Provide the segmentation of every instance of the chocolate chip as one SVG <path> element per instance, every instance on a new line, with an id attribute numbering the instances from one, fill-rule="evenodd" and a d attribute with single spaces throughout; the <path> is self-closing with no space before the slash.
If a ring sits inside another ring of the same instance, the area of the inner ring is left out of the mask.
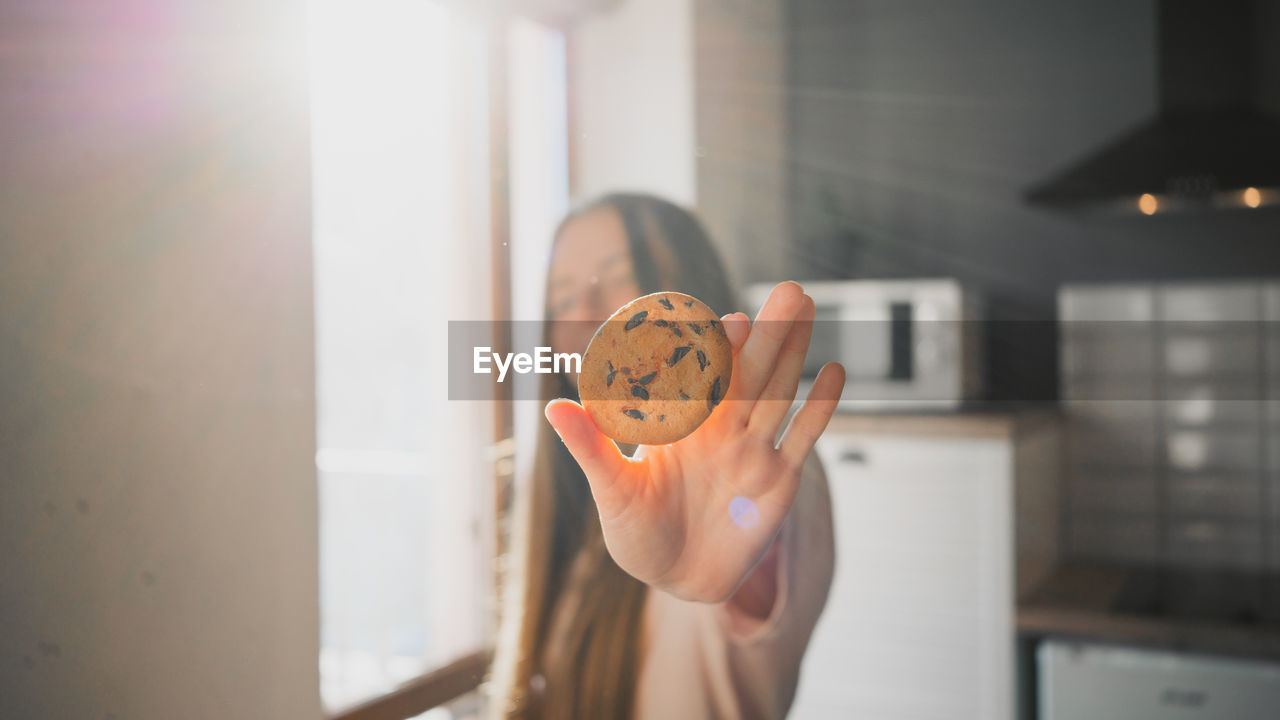
<path id="1" fill-rule="evenodd" d="M 691 301 L 687 301 L 684 303 L 686 307 L 691 307 L 694 305 L 694 301 L 690 300 Z"/>
<path id="2" fill-rule="evenodd" d="M 710 364 L 703 350 L 699 349 L 696 353 L 700 368 L 700 371 L 705 371 L 705 368 Z"/>
<path id="3" fill-rule="evenodd" d="M 617 372 L 612 365 L 611 361 L 608 361 L 608 368 L 609 368 L 606 379 L 606 387 L 610 387 L 612 385 L 615 376 Z"/>
<path id="4" fill-rule="evenodd" d="M 630 331 L 644 322 L 647 317 L 647 311 L 642 311 L 632 316 L 625 324 L 624 331 Z"/>
<path id="5" fill-rule="evenodd" d="M 622 409 L 623 414 L 638 420 L 644 420 L 645 416 L 643 412 L 637 409 L 633 408 Z"/>
<path id="6" fill-rule="evenodd" d="M 682 331 L 677 327 L 673 324 L 670 329 L 678 337 L 682 337 Z"/>
<path id="7" fill-rule="evenodd" d="M 681 400 L 686 401 L 687 401 L 691 398 L 682 390 L 679 391 L 679 392 Z"/>
<path id="8" fill-rule="evenodd" d="M 654 321 L 654 325 L 660 327 L 667 327 L 671 324 L 666 320 L 662 319 L 658 319 Z"/>
<path id="9" fill-rule="evenodd" d="M 673 367 L 691 350 L 691 346 L 681 346 L 675 348 L 667 363 L 669 367 Z"/>
<path id="10" fill-rule="evenodd" d="M 665 420 L 665 415 L 660 415 L 659 418 L 659 422 L 664 422 Z"/>
<path id="11" fill-rule="evenodd" d="M 633 385 L 631 388 L 631 395 L 639 398 L 643 400 L 649 400 L 649 393 L 645 388 L 639 385 Z"/>
<path id="12" fill-rule="evenodd" d="M 669 310 L 674 310 L 674 306 L 672 304 L 668 299 L 664 298 L 660 298 L 658 302 L 664 307 Z"/>
<path id="13" fill-rule="evenodd" d="M 658 378 L 658 370 L 656 370 L 642 378 L 627 378 L 627 382 L 633 384 L 636 386 L 646 386 L 646 384 L 652 383 L 654 378 Z"/>
<path id="14" fill-rule="evenodd" d="M 701 327 L 696 323 L 692 322 L 688 322 L 687 325 L 698 335 L 702 335 L 703 331 Z"/>
<path id="15" fill-rule="evenodd" d="M 718 376 L 713 383 L 708 400 L 709 408 L 714 408 L 719 404 L 722 398 L 721 395 L 721 380 Z"/>

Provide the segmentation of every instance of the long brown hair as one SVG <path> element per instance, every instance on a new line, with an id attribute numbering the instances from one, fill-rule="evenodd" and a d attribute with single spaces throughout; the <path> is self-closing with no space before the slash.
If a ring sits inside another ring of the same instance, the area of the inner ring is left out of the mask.
<path id="1" fill-rule="evenodd" d="M 626 718 L 631 715 L 641 658 L 640 625 L 648 587 L 618 567 L 606 550 L 588 483 L 576 463 L 546 422 L 540 422 L 531 481 L 526 492 L 517 497 L 511 548 L 515 558 L 507 558 L 503 620 L 495 661 L 490 675 L 493 718 Z M 563 219 L 554 237 L 575 217 L 601 209 L 617 212 L 624 225 L 636 279 L 642 294 L 673 289 L 696 296 L 722 315 L 737 307 L 724 267 L 699 220 L 679 206 L 651 195 L 610 193 L 576 210 Z M 589 580 L 572 589 L 581 597 L 564 636 L 554 639 L 561 649 L 555 668 L 541 665 L 554 610 L 573 578 L 569 572 L 574 563 L 583 563 Z M 577 399 L 577 390 L 563 375 L 543 375 L 540 392 L 542 404 L 560 396 Z M 545 313 L 543 345 L 550 345 L 550 315 Z"/>

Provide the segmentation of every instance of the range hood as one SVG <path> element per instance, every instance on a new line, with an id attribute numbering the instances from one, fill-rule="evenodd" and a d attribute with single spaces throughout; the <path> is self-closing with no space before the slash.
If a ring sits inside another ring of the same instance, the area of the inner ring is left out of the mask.
<path id="1" fill-rule="evenodd" d="M 1157 61 L 1159 112 L 1154 118 L 1059 175 L 1031 189 L 1025 197 L 1031 202 L 1059 206 L 1100 205 L 1152 214 L 1158 211 L 1230 207 L 1253 207 L 1280 202 L 1280 121 L 1262 109 L 1256 95 L 1259 81 L 1256 59 L 1260 42 L 1280 42 L 1257 31 L 1255 4 L 1248 0 L 1159 0 L 1157 7 Z"/>

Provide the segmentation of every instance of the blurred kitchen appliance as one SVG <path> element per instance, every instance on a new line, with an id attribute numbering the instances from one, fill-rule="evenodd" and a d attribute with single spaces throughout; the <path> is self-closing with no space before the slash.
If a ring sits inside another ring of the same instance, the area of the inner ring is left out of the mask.
<path id="1" fill-rule="evenodd" d="M 1144 124 L 1102 146 L 1059 174 L 1029 191 L 1027 198 L 1033 202 L 1064 206 L 1100 203 L 1131 212 L 1149 213 L 1171 209 L 1255 207 L 1280 200 L 1280 124 L 1262 91 L 1270 85 L 1262 80 L 1277 24 L 1274 4 L 1256 0 L 1222 0 L 1213 3 L 1182 0 L 1158 0 L 1154 5 L 1156 113 Z"/>
<path id="2" fill-rule="evenodd" d="M 862 280 L 816 281 L 801 283 L 817 305 L 814 329 L 805 364 L 798 400 L 804 398 L 822 365 L 836 360 L 845 366 L 847 377 L 840 410 L 897 409 L 953 409 L 982 393 L 980 308 L 977 296 L 954 279 L 921 279 L 917 280 Z M 746 299 L 753 311 L 758 311 L 774 284 L 757 284 L 748 288 Z"/>
<path id="3" fill-rule="evenodd" d="M 1280 706 L 1280 664 L 1247 660 L 1188 655 L 1169 652 L 1047 639 L 1037 650 L 1039 717 L 1043 720 L 1094 720 L 1100 718 L 1124 718 L 1131 720 L 1193 719 L 1198 720 L 1262 720 L 1273 717 Z"/>

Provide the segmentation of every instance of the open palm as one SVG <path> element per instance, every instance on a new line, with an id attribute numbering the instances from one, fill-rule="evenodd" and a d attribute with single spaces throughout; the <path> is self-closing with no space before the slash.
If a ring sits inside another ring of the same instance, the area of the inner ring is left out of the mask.
<path id="1" fill-rule="evenodd" d="M 802 464 L 834 412 L 844 384 L 844 368 L 833 362 L 823 367 L 807 399 L 778 442 L 778 432 L 794 400 L 812 330 L 815 305 L 798 284 L 789 282 L 776 285 L 753 324 L 739 312 L 722 319 L 734 353 L 734 372 L 724 400 L 694 433 L 670 445 L 643 446 L 629 459 L 600 432 L 581 405 L 565 399 L 549 402 L 545 414 L 587 476 L 598 509 L 605 544 L 617 565 L 641 581 L 688 600 L 719 602 L 730 597 L 766 552 L 796 496 Z"/>

